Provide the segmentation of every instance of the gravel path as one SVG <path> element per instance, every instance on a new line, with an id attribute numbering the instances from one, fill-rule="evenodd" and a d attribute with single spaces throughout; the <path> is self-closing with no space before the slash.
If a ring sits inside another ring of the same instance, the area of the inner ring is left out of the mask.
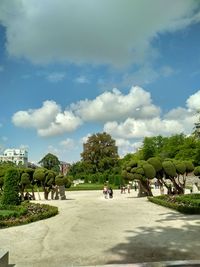
<path id="1" fill-rule="evenodd" d="M 104 199 L 101 191 L 67 192 L 67 200 L 63 201 L 55 200 L 46 202 L 59 207 L 59 215 L 52 218 L 27 225 L 9 228 L 0 230 L 0 247 L 9 250 L 11 264 L 16 264 L 16 267 L 56 267 L 105 264 L 130 263 L 154 261 L 189 260 L 200 260 L 200 216 L 196 215 L 184 215 L 166 208 L 148 202 L 146 198 L 137 198 L 134 191 L 129 194 L 121 194 L 118 190 L 114 190 L 114 199 Z M 43 204 L 47 201 L 41 201 Z"/>

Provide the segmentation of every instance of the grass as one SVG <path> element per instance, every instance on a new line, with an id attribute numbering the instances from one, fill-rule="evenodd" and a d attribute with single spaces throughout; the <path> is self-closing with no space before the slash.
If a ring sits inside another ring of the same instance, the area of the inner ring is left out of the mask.
<path id="1" fill-rule="evenodd" d="M 89 190 L 103 190 L 104 184 L 100 184 L 86 183 L 82 183 L 84 184 L 79 184 L 75 186 L 72 185 L 70 188 L 67 188 L 67 191 L 74 191 Z M 114 185 L 107 185 L 110 186 L 114 189 L 118 189 L 118 186 Z"/>
<path id="2" fill-rule="evenodd" d="M 0 228 L 2 228 L 20 225 L 29 223 L 49 218 L 58 214 L 58 208 L 56 207 L 45 204 L 32 203 L 28 202 L 23 202 L 21 205 L 17 206 L 12 206 L 0 205 Z"/>
<path id="3" fill-rule="evenodd" d="M 0 210 L 0 216 L 5 216 L 3 217 L 11 216 L 15 214 L 15 211 L 13 210 Z"/>

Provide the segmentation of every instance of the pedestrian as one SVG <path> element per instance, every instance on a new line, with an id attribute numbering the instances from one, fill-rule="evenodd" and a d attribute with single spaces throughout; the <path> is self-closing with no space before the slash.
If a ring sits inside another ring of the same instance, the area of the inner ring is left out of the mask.
<path id="1" fill-rule="evenodd" d="M 128 193 L 130 194 L 130 191 L 131 187 L 129 183 L 127 186 Z"/>
<path id="2" fill-rule="evenodd" d="M 111 187 L 108 189 L 108 192 L 109 198 L 113 198 L 113 191 Z"/>
<path id="3" fill-rule="evenodd" d="M 107 199 L 108 195 L 107 197 L 108 193 L 108 189 L 106 185 L 104 185 L 103 192 L 104 197 Z"/>

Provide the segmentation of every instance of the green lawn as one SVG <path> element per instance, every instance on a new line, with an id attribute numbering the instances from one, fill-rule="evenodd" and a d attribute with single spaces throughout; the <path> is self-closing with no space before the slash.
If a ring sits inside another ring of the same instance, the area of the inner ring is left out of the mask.
<path id="1" fill-rule="evenodd" d="M 72 185 L 70 188 L 67 188 L 67 191 L 72 191 L 87 190 L 103 190 L 104 184 L 95 184 L 89 183 L 85 183 L 83 184 L 79 184 L 75 186 Z M 112 185 L 110 186 L 114 189 L 118 189 L 118 186 Z"/>
<path id="2" fill-rule="evenodd" d="M 4 216 L 10 216 L 15 214 L 17 212 L 13 210 L 0 210 L 0 217 L 1 215 Z"/>

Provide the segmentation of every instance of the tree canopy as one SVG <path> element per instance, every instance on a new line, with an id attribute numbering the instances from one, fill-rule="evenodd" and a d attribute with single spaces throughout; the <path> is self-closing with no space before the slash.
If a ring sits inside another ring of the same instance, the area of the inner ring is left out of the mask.
<path id="1" fill-rule="evenodd" d="M 43 157 L 39 162 L 43 168 L 45 168 L 49 170 L 55 171 L 55 172 L 59 173 L 60 169 L 60 162 L 57 157 L 57 156 L 54 155 L 50 153 L 49 153 Z"/>
<path id="2" fill-rule="evenodd" d="M 104 132 L 105 133 L 100 133 L 94 134 L 88 138 L 87 142 L 83 145 L 83 152 L 81 153 L 82 161 L 87 164 L 91 167 L 93 172 L 102 172 L 115 166 L 118 159 L 119 158 L 118 153 L 118 149 L 115 143 L 115 140 L 108 134 Z"/>

